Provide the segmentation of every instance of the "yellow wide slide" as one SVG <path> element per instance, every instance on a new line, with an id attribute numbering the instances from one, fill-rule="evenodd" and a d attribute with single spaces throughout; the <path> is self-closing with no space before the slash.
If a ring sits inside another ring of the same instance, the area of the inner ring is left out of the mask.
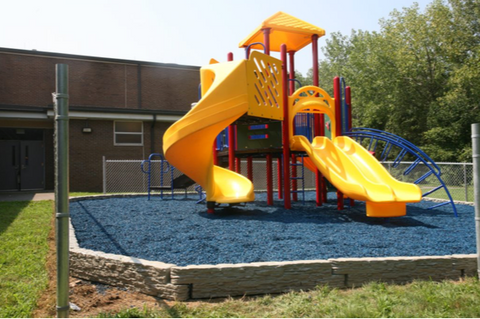
<path id="1" fill-rule="evenodd" d="M 291 140 L 291 148 L 297 150 L 304 150 L 312 161 L 322 174 L 326 178 L 339 190 L 348 197 L 357 200 L 366 201 L 367 216 L 374 217 L 394 217 L 406 215 L 406 202 L 419 202 L 422 197 L 421 189 L 414 184 L 400 182 L 392 177 L 384 167 L 363 147 L 348 137 L 342 136 L 335 138 L 333 142 L 325 137 L 316 137 L 311 144 L 304 136 L 294 136 Z"/>

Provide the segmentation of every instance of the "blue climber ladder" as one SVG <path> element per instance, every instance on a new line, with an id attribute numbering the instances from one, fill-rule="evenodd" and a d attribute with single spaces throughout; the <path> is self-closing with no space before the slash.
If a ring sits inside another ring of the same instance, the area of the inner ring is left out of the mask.
<path id="1" fill-rule="evenodd" d="M 141 168 L 142 172 L 148 175 L 147 189 L 148 193 L 148 200 L 150 200 L 151 195 L 151 191 L 157 189 L 161 191 L 161 197 L 163 200 L 163 190 L 169 190 L 172 188 L 168 186 L 164 186 L 164 175 L 169 172 L 173 173 L 170 165 L 164 158 L 161 154 L 156 153 L 152 153 L 147 160 L 142 161 Z M 152 185 L 152 162 L 155 157 L 160 157 L 160 185 L 156 186 Z M 145 164 L 148 164 L 148 168 L 145 170 Z M 173 189 L 172 191 L 172 197 L 173 195 Z"/>
<path id="2" fill-rule="evenodd" d="M 174 199 L 174 189 L 183 189 L 185 192 L 185 197 L 187 197 L 187 188 L 196 183 L 187 176 L 183 174 L 174 178 L 174 173 L 176 168 L 168 163 L 162 155 L 158 153 L 152 153 L 147 160 L 142 161 L 141 166 L 142 172 L 148 175 L 148 200 L 150 200 L 152 190 L 159 190 L 161 199 L 163 199 L 164 194 L 162 193 L 165 191 L 170 191 L 171 199 Z M 160 185 L 152 185 L 152 162 L 155 157 L 160 157 Z M 165 185 L 165 175 L 168 174 L 170 181 L 169 185 Z M 195 188 L 200 195 L 200 199 L 202 199 L 202 189 Z M 148 164 L 148 169 L 145 168 L 145 164 Z"/>
<path id="3" fill-rule="evenodd" d="M 297 113 L 294 119 L 294 134 L 304 136 L 311 142 L 314 136 L 313 131 L 314 114 L 308 113 Z M 299 162 L 289 164 L 293 167 L 298 167 L 302 170 L 300 176 L 290 177 L 291 180 L 301 181 L 302 186 L 300 191 L 298 185 L 296 190 L 290 191 L 293 193 L 302 194 L 302 199 L 303 205 L 305 202 L 305 176 L 304 155 L 300 155 L 301 161 Z"/>
<path id="4" fill-rule="evenodd" d="M 196 203 L 198 204 L 203 203 L 206 201 L 206 194 L 203 190 L 203 189 L 200 185 L 196 185 L 195 187 L 195 191 L 198 193 L 199 197 L 199 198 Z"/>
<path id="5" fill-rule="evenodd" d="M 421 196 L 425 197 L 441 189 L 444 189 L 450 201 L 437 204 L 428 208 L 431 209 L 446 205 L 451 204 L 454 212 L 455 217 L 457 217 L 457 211 L 454 202 L 448 189 L 441 177 L 441 171 L 437 164 L 425 153 L 412 143 L 402 138 L 391 133 L 375 129 L 367 128 L 352 128 L 351 132 L 344 132 L 344 135 L 348 136 L 356 140 L 357 142 L 362 143 L 365 139 L 369 140 L 368 150 L 375 153 L 380 144 L 377 142 L 381 141 L 385 142 L 383 149 L 378 159 L 382 162 L 386 161 L 391 154 L 394 154 L 393 167 L 398 167 L 408 153 L 416 158 L 403 172 L 404 177 L 412 172 L 419 164 L 423 164 L 430 170 L 414 181 L 414 184 L 418 184 L 433 175 L 438 179 L 440 185 L 428 191 Z"/>

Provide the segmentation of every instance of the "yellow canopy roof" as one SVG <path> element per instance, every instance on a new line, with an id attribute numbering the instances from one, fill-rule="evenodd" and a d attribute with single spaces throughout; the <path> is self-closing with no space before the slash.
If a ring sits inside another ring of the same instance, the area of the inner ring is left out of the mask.
<path id="1" fill-rule="evenodd" d="M 280 51 L 280 47 L 282 44 L 286 44 L 288 50 L 298 51 L 307 45 L 311 43 L 311 36 L 316 34 L 320 37 L 325 35 L 325 30 L 308 23 L 282 12 L 278 12 L 266 20 L 250 34 L 247 38 L 240 42 L 239 47 L 246 47 L 251 44 L 257 42 L 264 43 L 263 29 L 270 28 L 270 51 Z M 262 49 L 262 45 L 254 45 L 250 48 L 258 49 Z"/>

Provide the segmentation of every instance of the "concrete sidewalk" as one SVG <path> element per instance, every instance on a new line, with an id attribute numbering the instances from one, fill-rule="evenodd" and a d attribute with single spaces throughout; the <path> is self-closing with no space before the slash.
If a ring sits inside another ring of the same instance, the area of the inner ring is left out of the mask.
<path id="1" fill-rule="evenodd" d="M 54 200 L 55 196 L 55 192 L 0 192 L 0 202 L 3 201 L 31 201 L 50 200 Z"/>

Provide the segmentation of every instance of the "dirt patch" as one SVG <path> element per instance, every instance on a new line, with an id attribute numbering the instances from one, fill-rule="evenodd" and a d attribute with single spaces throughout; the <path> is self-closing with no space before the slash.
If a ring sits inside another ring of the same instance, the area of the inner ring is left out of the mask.
<path id="1" fill-rule="evenodd" d="M 166 301 L 142 294 L 119 289 L 74 278 L 70 278 L 70 287 L 69 298 L 72 308 L 68 316 L 73 318 L 96 317 L 101 313 L 116 313 L 121 310 L 135 307 L 141 309 L 145 306 L 149 308 L 169 307 L 173 305 L 173 302 Z M 42 296 L 33 317 L 39 318 L 52 317 L 56 317 L 56 290 L 49 287 Z M 51 287 L 55 284 L 51 281 Z"/>
<path id="2" fill-rule="evenodd" d="M 134 308 L 138 308 L 142 309 L 144 306 L 151 308 L 170 306 L 166 301 L 142 294 L 114 288 L 107 286 L 91 283 L 79 280 L 72 279 L 71 285 L 70 300 L 78 309 L 73 308 L 70 312 L 70 317 L 95 317 L 100 313 L 106 313 L 111 312 L 115 313 L 123 309 Z"/>
<path id="3" fill-rule="evenodd" d="M 115 313 L 121 310 L 135 307 L 141 309 L 145 306 L 149 308 L 164 307 L 170 307 L 175 303 L 143 294 L 115 288 L 97 283 L 94 283 L 70 277 L 69 285 L 70 289 L 69 294 L 69 301 L 74 305 L 70 311 L 69 316 L 73 318 L 98 317 L 98 314 L 111 312 Z M 48 237 L 49 249 L 46 265 L 48 271 L 49 279 L 48 287 L 39 298 L 37 309 L 33 312 L 33 317 L 40 318 L 56 317 L 56 256 L 55 233 L 54 217 L 51 226 L 51 230 Z"/>

